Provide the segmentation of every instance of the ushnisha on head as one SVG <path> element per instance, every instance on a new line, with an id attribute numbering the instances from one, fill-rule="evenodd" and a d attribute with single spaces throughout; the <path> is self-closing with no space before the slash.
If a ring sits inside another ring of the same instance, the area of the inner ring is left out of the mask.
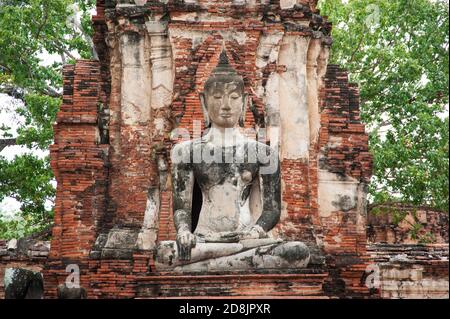
<path id="1" fill-rule="evenodd" d="M 210 127 L 212 123 L 221 128 L 232 128 L 238 125 L 244 126 L 245 109 L 248 95 L 244 91 L 244 82 L 242 76 L 238 75 L 236 71 L 230 66 L 225 50 L 220 53 L 219 63 L 212 72 L 205 84 L 203 93 L 200 93 L 200 98 L 205 118 L 205 126 Z"/>

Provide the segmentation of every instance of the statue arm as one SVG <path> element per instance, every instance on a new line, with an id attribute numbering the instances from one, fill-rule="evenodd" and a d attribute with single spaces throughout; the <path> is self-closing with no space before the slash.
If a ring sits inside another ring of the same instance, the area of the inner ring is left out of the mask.
<path id="1" fill-rule="evenodd" d="M 280 170 L 280 163 L 278 155 L 272 148 L 267 146 L 266 150 L 270 155 L 266 157 L 266 161 L 260 165 L 260 175 L 262 183 L 262 195 L 263 205 L 262 213 L 259 219 L 257 220 L 256 225 L 261 227 L 266 232 L 270 231 L 280 220 L 281 210 L 281 193 Z"/>
<path id="2" fill-rule="evenodd" d="M 179 154 L 185 152 L 189 152 L 189 145 L 185 144 L 177 144 L 172 151 L 172 178 L 173 200 L 174 221 L 177 232 L 183 230 L 187 230 L 191 231 L 192 215 L 191 217 L 192 207 L 192 200 L 194 181 L 194 176 L 190 163 L 186 163 L 186 159 L 190 157 L 183 158 L 174 156 L 174 154 Z"/>
<path id="3" fill-rule="evenodd" d="M 177 231 L 177 243 L 180 260 L 190 260 L 191 250 L 196 244 L 195 236 L 192 233 L 192 200 L 194 181 L 194 177 L 191 164 L 184 161 L 175 160 L 174 154 L 181 152 L 189 152 L 189 145 L 178 144 L 174 147 L 172 155 L 172 176 L 173 198 L 174 223 Z"/>

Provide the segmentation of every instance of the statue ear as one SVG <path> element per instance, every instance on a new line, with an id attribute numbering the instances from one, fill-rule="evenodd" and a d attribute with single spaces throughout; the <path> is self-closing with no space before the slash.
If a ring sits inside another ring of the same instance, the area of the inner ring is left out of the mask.
<path id="1" fill-rule="evenodd" d="M 205 98 L 205 94 L 203 92 L 199 94 L 200 98 L 201 105 L 204 116 L 204 120 L 205 128 L 209 128 L 210 126 L 210 120 L 206 104 Z"/>
<path id="2" fill-rule="evenodd" d="M 244 93 L 243 96 L 243 106 L 241 115 L 239 119 L 239 125 L 242 127 L 244 127 L 245 122 L 246 112 L 248 100 L 249 95 L 246 93 Z"/>

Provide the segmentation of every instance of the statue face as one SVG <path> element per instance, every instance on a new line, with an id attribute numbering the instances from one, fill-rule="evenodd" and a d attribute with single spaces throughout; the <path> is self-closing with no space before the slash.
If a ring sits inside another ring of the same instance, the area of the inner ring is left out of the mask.
<path id="1" fill-rule="evenodd" d="M 211 122 L 215 123 L 217 126 L 225 128 L 231 128 L 236 126 L 243 111 L 245 99 L 245 95 L 241 86 L 235 82 L 225 82 L 217 81 L 206 90 L 204 97 L 207 111 Z"/>

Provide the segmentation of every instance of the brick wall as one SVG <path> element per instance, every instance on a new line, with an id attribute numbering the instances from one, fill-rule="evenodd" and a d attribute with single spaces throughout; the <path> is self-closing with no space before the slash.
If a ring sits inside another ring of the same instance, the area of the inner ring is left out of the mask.
<path id="1" fill-rule="evenodd" d="M 368 246 L 368 251 L 373 261 L 372 271 L 370 280 L 374 287 L 380 291 L 380 297 L 388 299 L 449 299 L 448 248 L 448 242 L 445 244 L 428 244 L 424 245 L 406 244 L 372 244 Z"/>
<path id="2" fill-rule="evenodd" d="M 73 65 L 65 66 L 63 71 L 64 81 L 63 103 L 57 117 L 57 123 L 54 127 L 55 140 L 50 149 L 51 157 L 51 165 L 56 177 L 57 185 L 55 208 L 55 217 L 51 243 L 51 249 L 44 273 L 46 291 L 51 295 L 56 295 L 57 282 L 52 272 L 53 264 L 61 264 L 60 271 L 63 277 L 59 283 L 63 282 L 68 275 L 65 271 L 66 266 L 70 264 L 79 264 L 87 258 L 96 238 L 98 229 L 107 216 L 106 205 L 108 178 L 108 151 L 109 145 L 101 143 L 99 124 L 99 108 L 101 101 L 100 91 L 101 87 L 101 74 L 99 62 L 82 60 Z"/>
<path id="3" fill-rule="evenodd" d="M 365 132 L 365 126 L 361 123 L 359 115 L 359 94 L 356 86 L 348 82 L 348 73 L 337 65 L 329 65 L 324 79 L 325 85 L 321 92 L 321 125 L 318 146 L 320 150 L 319 167 L 343 178 L 349 176 L 359 183 L 359 187 L 364 187 L 369 181 L 371 174 L 372 158 L 368 150 L 368 136 Z M 327 266 L 330 272 L 330 277 L 325 289 L 330 293 L 343 297 L 369 295 L 369 291 L 365 285 L 364 277 L 369 258 L 366 253 L 365 206 L 365 194 L 360 199 L 364 202 L 349 209 L 337 209 L 329 216 L 321 217 L 324 244 L 327 255 Z"/>
<path id="4" fill-rule="evenodd" d="M 372 157 L 368 151 L 368 137 L 359 116 L 359 99 L 357 87 L 349 82 L 346 71 L 325 61 L 319 66 L 327 72 L 318 78 L 317 94 L 320 129 L 317 140 L 311 138 L 306 156 L 283 155 L 281 159 L 283 218 L 275 231 L 285 239 L 306 241 L 319 258 L 306 270 L 288 274 L 236 274 L 229 277 L 218 274 L 199 278 L 154 272 L 152 251 L 135 251 L 130 259 L 95 259 L 88 256 L 97 237 L 114 227 L 137 230 L 142 227 L 149 192 L 157 189 L 159 196 L 157 240 L 175 239 L 175 232 L 172 215 L 170 177 L 157 160 L 165 161 L 170 169 L 169 153 L 175 142 L 169 135 L 173 128 L 185 128 L 192 134 L 193 120 L 204 121 L 198 97 L 223 48 L 227 50 L 230 62 L 243 77 L 252 102 L 246 113 L 245 128 L 256 128 L 274 125 L 266 109 L 267 101 L 264 91 L 272 80 L 292 71 L 275 58 L 281 48 L 281 38 L 271 45 L 267 38 L 278 34 L 300 39 L 321 38 L 320 47 L 324 51 L 329 43 L 330 23 L 321 17 L 315 7 L 316 1 L 297 1 L 297 6 L 281 10 L 279 1 L 256 1 L 254 5 L 240 5 L 235 1 L 212 1 L 200 0 L 194 5 L 171 0 L 166 4 L 149 0 L 145 6 L 115 6 L 115 1 L 97 0 L 97 14 L 93 19 L 96 45 L 99 61 L 80 61 L 64 68 L 64 99 L 55 127 L 55 142 L 51 149 L 52 166 L 58 183 L 55 210 L 55 221 L 50 255 L 44 271 L 47 297 L 56 297 L 56 286 L 67 278 L 66 265 L 74 263 L 80 266 L 81 284 L 87 291 L 89 298 L 113 298 L 227 295 L 263 296 L 268 295 L 304 297 L 370 297 L 373 292 L 365 286 L 366 270 L 372 258 L 366 251 L 366 224 L 365 187 L 371 176 Z M 319 199 L 323 172 L 335 177 L 338 183 L 350 181 L 355 187 L 355 204 L 346 208 L 341 204 L 328 214 L 324 214 Z M 132 89 L 135 96 L 150 97 L 148 105 L 129 96 Z M 305 94 L 312 94 L 295 81 L 294 86 Z M 196 291 L 186 290 L 198 278 Z M 144 17 L 151 12 L 153 20 L 145 24 Z M 130 47 L 137 48 L 135 53 L 125 56 Z M 299 56 L 309 50 L 297 47 Z M 261 48 L 264 39 L 269 53 Z M 163 81 L 173 79 L 173 87 Z M 141 73 L 145 68 L 149 68 L 149 74 Z M 169 72 L 167 78 L 163 78 L 162 72 Z M 165 105 L 168 94 L 170 103 Z"/>
<path id="5" fill-rule="evenodd" d="M 288 72 L 287 67 L 266 56 L 256 56 L 263 36 L 280 33 L 291 37 L 310 38 L 319 28 L 326 38 L 331 25 L 319 16 L 315 8 L 315 1 L 299 1 L 296 7 L 282 10 L 278 1 L 257 1 L 255 5 L 239 5 L 231 1 L 199 1 L 194 6 L 171 1 L 166 6 L 157 1 L 148 1 L 145 7 L 114 7 L 112 1 L 97 1 L 97 15 L 92 19 L 96 32 L 94 38 L 100 62 L 82 61 L 64 68 L 64 101 L 55 126 L 55 144 L 51 147 L 52 166 L 58 182 L 52 248 L 46 271 L 49 278 L 46 282 L 49 296 L 55 296 L 55 286 L 66 278 L 65 266 L 73 262 L 80 265 L 83 285 L 88 289 L 88 295 L 94 297 L 116 296 L 131 297 L 138 277 L 152 271 L 152 256 L 141 251 L 137 260 L 93 260 L 89 258 L 89 252 L 98 234 L 106 232 L 113 227 L 129 227 L 137 229 L 142 226 L 149 188 L 161 188 L 158 240 L 174 239 L 175 233 L 172 216 L 170 183 L 165 187 L 161 186 L 156 156 L 163 156 L 170 163 L 167 156 L 174 143 L 169 134 L 174 127 L 185 128 L 192 134 L 193 120 L 204 121 L 198 97 L 223 48 L 227 50 L 230 62 L 244 78 L 246 89 L 252 102 L 246 113 L 245 128 L 263 128 L 267 123 L 265 98 L 259 92 L 274 75 Z M 324 79 L 324 86 L 318 98 L 321 106 L 321 128 L 318 142 L 312 140 L 307 157 L 297 159 L 290 157 L 282 158 L 283 200 L 285 212 L 282 222 L 277 226 L 277 234 L 289 240 L 302 240 L 313 246 L 317 255 L 327 255 L 332 271 L 328 281 L 344 281 L 347 294 L 359 293 L 362 261 L 365 257 L 365 234 L 352 222 L 359 211 L 335 212 L 332 218 L 320 218 L 318 199 L 319 169 L 326 169 L 333 173 L 351 176 L 364 183 L 370 175 L 370 156 L 367 151 L 367 137 L 358 116 L 359 107 L 356 88 L 348 84 L 347 74 L 336 66 L 330 66 Z M 165 133 L 155 133 L 155 122 L 143 120 L 130 125 L 124 120 L 123 71 L 121 34 L 134 34 L 134 45 L 141 45 L 154 54 L 154 36 L 147 40 L 145 28 L 139 18 L 151 11 L 156 16 L 169 12 L 171 19 L 168 28 L 173 61 L 173 99 L 170 107 L 151 111 L 154 118 L 162 117 Z M 338 136 L 343 141 L 337 148 L 327 148 L 330 136 Z M 205 19 L 194 22 L 184 17 L 188 14 L 196 14 Z M 344 235 L 340 245 L 333 243 L 336 231 Z M 194 43 L 192 34 L 202 34 L 202 41 Z M 256 59 L 265 59 L 266 63 L 261 66 Z M 224 34 L 230 30 L 236 33 L 230 37 Z"/>
<path id="6" fill-rule="evenodd" d="M 368 215 L 367 227 L 368 239 L 370 243 L 382 242 L 392 244 L 409 244 L 428 243 L 441 244 L 448 243 L 448 228 L 449 224 L 448 213 L 431 209 L 426 207 L 418 208 L 413 208 L 405 205 L 401 206 L 385 205 L 375 207 L 371 209 Z"/>

